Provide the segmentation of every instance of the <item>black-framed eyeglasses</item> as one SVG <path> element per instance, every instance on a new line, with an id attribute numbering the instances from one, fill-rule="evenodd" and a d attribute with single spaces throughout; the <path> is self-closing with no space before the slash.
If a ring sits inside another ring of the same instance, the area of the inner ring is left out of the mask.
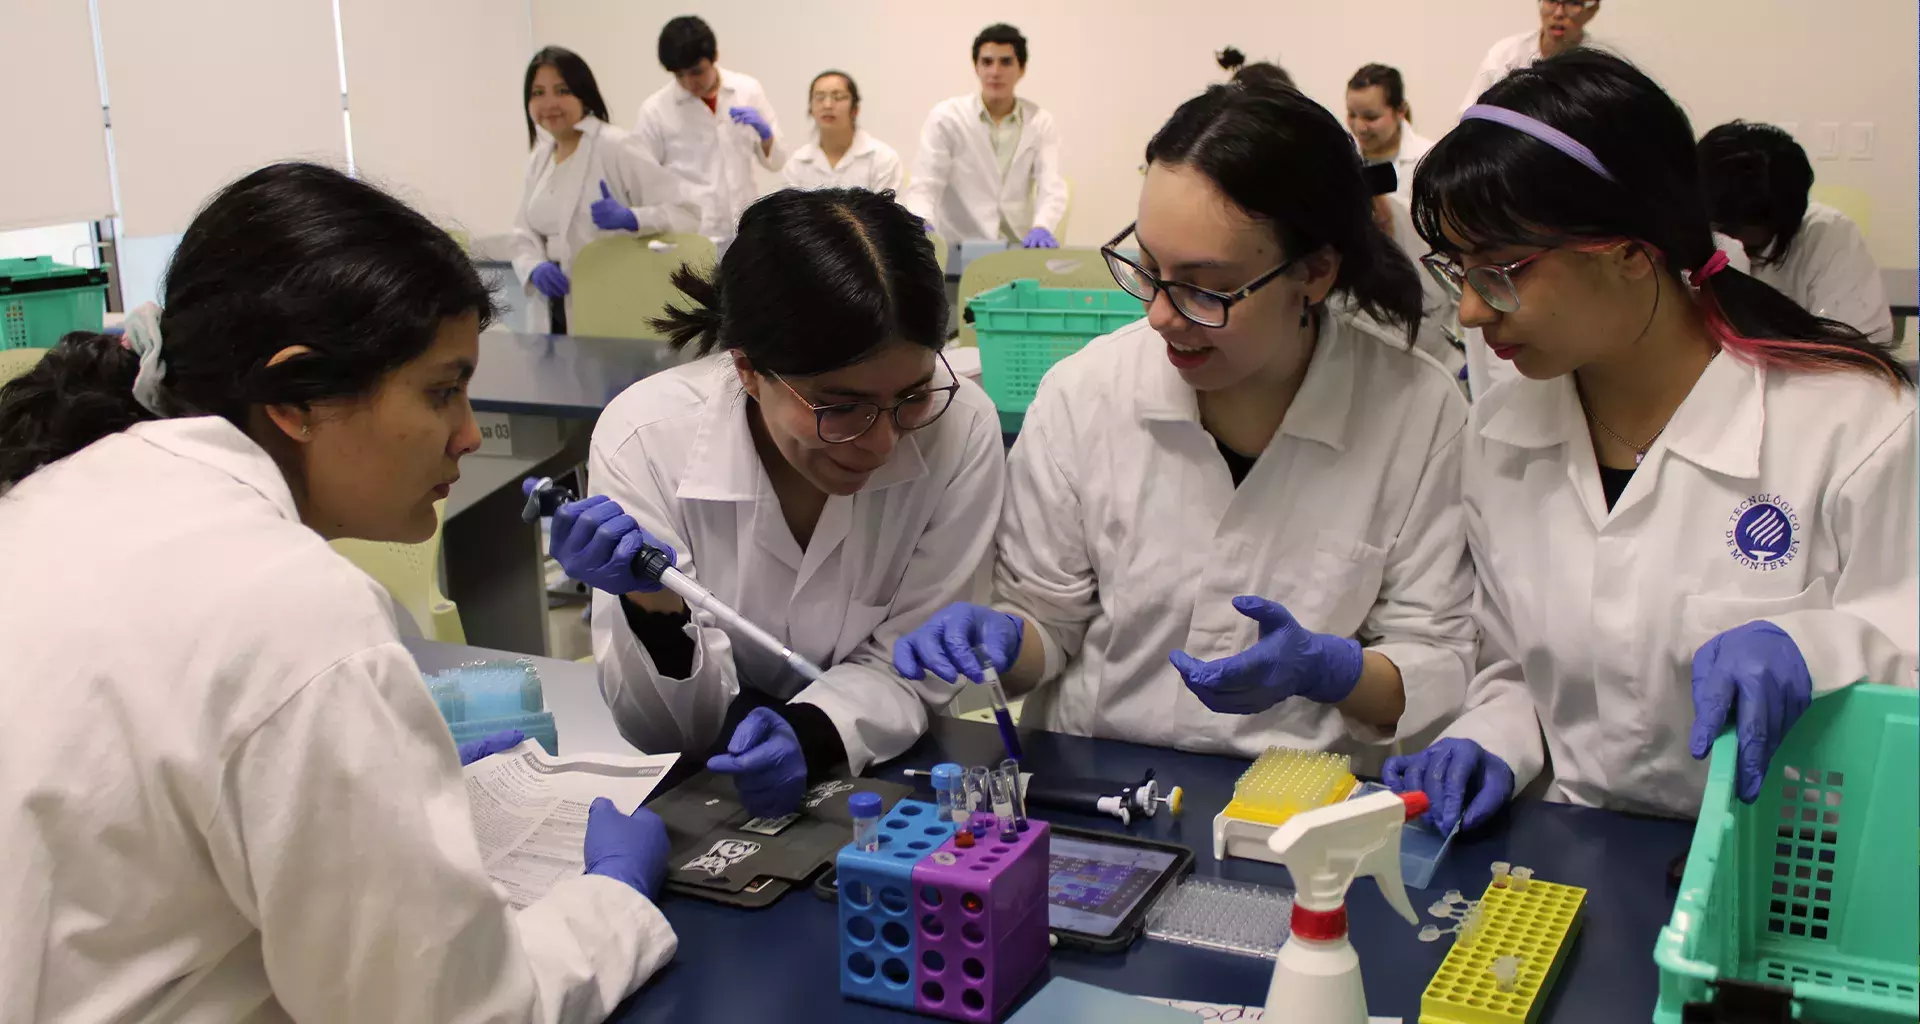
<path id="1" fill-rule="evenodd" d="M 1516 313 L 1521 306 L 1513 275 L 1552 250 L 1548 248 L 1504 265 L 1484 265 L 1464 268 L 1454 260 L 1435 251 L 1421 257 L 1420 262 L 1439 283 L 1457 297 L 1468 285 L 1493 309 L 1502 313 Z"/>
<path id="2" fill-rule="evenodd" d="M 1285 273 L 1296 261 L 1290 258 L 1235 291 L 1223 292 L 1159 278 L 1140 265 L 1117 252 L 1114 247 L 1136 229 L 1137 225 L 1130 225 L 1102 247 L 1101 251 L 1115 280 L 1126 292 L 1149 305 L 1159 292 L 1165 290 L 1175 311 L 1198 326 L 1220 328 L 1226 325 L 1230 308 Z"/>
<path id="3" fill-rule="evenodd" d="M 867 402 L 816 405 L 776 373 L 762 371 L 780 383 L 815 413 L 819 439 L 828 444 L 850 443 L 865 435 L 878 421 L 882 413 L 891 414 L 896 430 L 902 433 L 916 431 L 934 423 L 950 406 L 960 387 L 943 354 L 939 358 L 950 384 L 924 389 L 908 394 L 889 407 Z"/>

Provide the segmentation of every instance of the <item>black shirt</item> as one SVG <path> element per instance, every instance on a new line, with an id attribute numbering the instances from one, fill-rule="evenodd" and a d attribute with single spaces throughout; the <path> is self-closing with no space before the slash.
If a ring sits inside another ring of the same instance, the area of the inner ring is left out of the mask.
<path id="1" fill-rule="evenodd" d="M 1216 445 L 1226 463 L 1233 483 L 1236 488 L 1242 483 L 1257 461 L 1258 455 L 1244 455 L 1232 449 L 1216 438 Z"/>
<path id="2" fill-rule="evenodd" d="M 1607 508 L 1611 510 L 1634 476 L 1635 470 L 1631 468 L 1623 469 L 1604 466 L 1598 466 L 1599 473 Z"/>

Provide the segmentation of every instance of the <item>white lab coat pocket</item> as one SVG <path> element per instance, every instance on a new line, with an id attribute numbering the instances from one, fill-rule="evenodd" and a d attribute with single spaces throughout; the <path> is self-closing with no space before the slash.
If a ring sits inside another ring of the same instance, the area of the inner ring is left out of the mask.
<path id="1" fill-rule="evenodd" d="M 1683 607 L 1682 636 L 1688 658 L 1709 640 L 1723 632 L 1747 623 L 1797 611 L 1831 608 L 1832 603 L 1827 581 L 1824 577 L 1817 577 L 1800 593 L 1785 597 L 1761 598 L 1699 594 L 1687 596 Z"/>
<path id="2" fill-rule="evenodd" d="M 1299 566 L 1292 589 L 1294 596 L 1288 607 L 1298 621 L 1311 630 L 1343 636 L 1355 636 L 1379 595 L 1387 549 L 1368 544 L 1361 539 L 1329 529 L 1320 533 L 1313 548 L 1294 564 Z"/>
<path id="3" fill-rule="evenodd" d="M 836 664 L 847 659 L 862 645 L 872 638 L 875 630 L 889 618 L 889 606 L 871 605 L 854 602 L 849 604 L 833 651 L 832 663 Z"/>

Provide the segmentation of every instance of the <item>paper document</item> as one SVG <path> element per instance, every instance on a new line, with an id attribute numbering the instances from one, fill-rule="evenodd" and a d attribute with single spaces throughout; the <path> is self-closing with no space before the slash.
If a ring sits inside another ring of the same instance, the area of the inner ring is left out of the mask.
<path id="1" fill-rule="evenodd" d="M 597 797 L 607 797 L 625 814 L 638 808 L 678 759 L 678 754 L 624 756 L 603 754 L 551 757 L 535 741 L 529 740 L 510 751 L 483 758 L 464 768 L 467 794 L 484 865 L 502 898 L 515 908 L 523 908 L 543 897 L 556 883 L 584 872 L 583 845 L 590 806 Z"/>

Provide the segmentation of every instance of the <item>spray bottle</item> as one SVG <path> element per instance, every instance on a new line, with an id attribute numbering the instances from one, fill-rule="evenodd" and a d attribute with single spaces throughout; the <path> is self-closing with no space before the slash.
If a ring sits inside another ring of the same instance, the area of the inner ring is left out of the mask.
<path id="1" fill-rule="evenodd" d="M 1428 799 L 1420 792 L 1401 794 L 1382 792 L 1294 815 L 1275 830 L 1267 842 L 1278 863 L 1287 867 L 1296 888 L 1289 937 L 1279 950 L 1265 1005 L 1265 1020 L 1274 1024 L 1368 1024 L 1359 960 L 1350 943 L 1344 897 L 1355 877 L 1372 876 L 1390 905 L 1411 924 L 1418 921 L 1401 882 L 1400 842 L 1403 823 L 1428 811 Z"/>

